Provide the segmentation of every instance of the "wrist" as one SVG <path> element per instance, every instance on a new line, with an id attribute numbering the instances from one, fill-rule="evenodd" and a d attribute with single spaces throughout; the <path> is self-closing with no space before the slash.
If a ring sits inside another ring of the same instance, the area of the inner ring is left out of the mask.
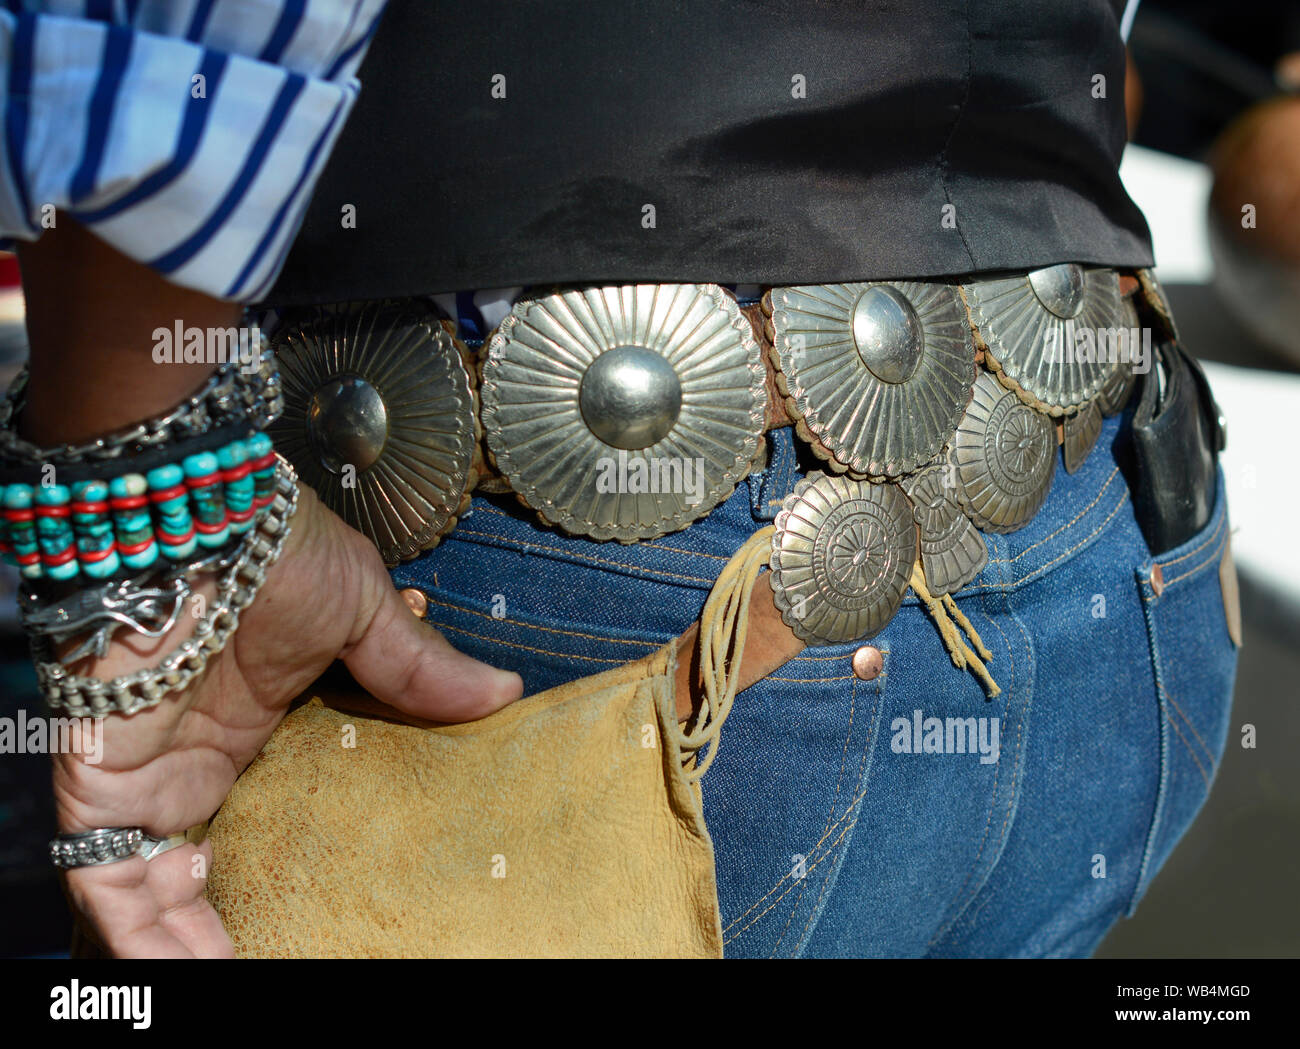
<path id="1" fill-rule="evenodd" d="M 121 254 L 68 218 L 61 216 L 59 225 L 31 244 L 20 245 L 19 255 L 28 307 L 27 322 L 30 356 L 26 406 L 18 427 L 21 437 L 41 446 L 83 441 L 162 414 L 197 390 L 216 368 L 217 362 L 180 363 L 182 347 L 177 347 L 170 363 L 158 363 L 153 352 L 158 329 L 226 329 L 239 325 L 242 307 L 170 283 L 152 269 Z"/>

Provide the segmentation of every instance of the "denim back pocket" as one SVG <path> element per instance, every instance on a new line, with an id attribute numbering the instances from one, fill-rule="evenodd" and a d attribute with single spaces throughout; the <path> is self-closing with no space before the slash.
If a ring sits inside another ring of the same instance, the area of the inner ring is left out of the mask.
<path id="1" fill-rule="evenodd" d="M 1220 569 L 1228 547 L 1229 529 L 1223 481 L 1220 475 L 1216 509 L 1204 529 L 1180 546 L 1140 564 L 1135 574 L 1147 630 L 1159 727 L 1160 771 L 1158 789 L 1138 879 L 1128 912 L 1131 917 L 1154 877 L 1205 802 L 1226 746 L 1238 649 L 1229 632 L 1226 608 L 1236 595 L 1225 592 Z"/>
<path id="2" fill-rule="evenodd" d="M 718 885 L 725 957 L 800 957 L 830 900 L 866 797 L 881 727 L 890 662 L 889 646 L 878 638 L 884 668 L 872 681 L 858 680 L 850 663 L 861 642 L 809 648 L 740 694 L 723 730 L 718 760 L 703 779 L 704 813 L 718 859 Z"/>

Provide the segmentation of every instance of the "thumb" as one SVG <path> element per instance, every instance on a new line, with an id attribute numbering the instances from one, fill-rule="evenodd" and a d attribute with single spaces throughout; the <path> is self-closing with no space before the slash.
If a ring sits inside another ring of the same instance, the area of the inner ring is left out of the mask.
<path id="1" fill-rule="evenodd" d="M 419 620 L 394 588 L 377 552 L 367 542 L 360 569 L 360 595 L 354 625 L 341 657 L 358 683 L 381 701 L 415 717 L 442 722 L 461 722 L 481 718 L 521 697 L 524 683 L 518 674 L 494 668 L 456 650 L 438 631 Z"/>

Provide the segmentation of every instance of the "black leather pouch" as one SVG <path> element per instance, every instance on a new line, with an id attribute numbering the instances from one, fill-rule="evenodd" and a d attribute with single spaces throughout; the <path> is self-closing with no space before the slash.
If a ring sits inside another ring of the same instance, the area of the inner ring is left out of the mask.
<path id="1" fill-rule="evenodd" d="M 1221 416 L 1201 366 L 1172 339 L 1159 344 L 1151 370 L 1141 378 L 1130 408 L 1133 413 L 1129 446 L 1121 460 L 1125 465 L 1136 518 L 1152 556 L 1157 556 L 1182 544 L 1203 528 L 1213 513 L 1217 489 L 1217 455 L 1224 445 L 1224 431 Z"/>

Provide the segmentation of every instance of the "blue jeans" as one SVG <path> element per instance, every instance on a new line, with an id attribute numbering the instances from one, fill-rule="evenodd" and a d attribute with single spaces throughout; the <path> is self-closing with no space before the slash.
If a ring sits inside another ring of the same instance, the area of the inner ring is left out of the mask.
<path id="1" fill-rule="evenodd" d="M 932 621 L 913 594 L 873 644 L 884 654 L 884 672 L 870 682 L 855 678 L 850 663 L 859 643 L 808 649 L 739 696 L 723 731 L 719 756 L 703 782 L 705 813 L 716 850 L 719 895 L 727 956 L 1086 956 L 1114 922 L 1133 909 L 1203 803 L 1225 746 L 1237 651 L 1227 632 L 1219 569 L 1229 534 L 1221 480 L 1215 513 L 1201 534 L 1153 560 L 1133 518 L 1129 493 L 1111 449 L 1122 422 L 1110 419 L 1089 459 L 1074 476 L 1058 467 L 1048 501 L 1027 528 L 1007 536 L 987 535 L 989 565 L 956 598 L 994 656 L 988 667 L 1003 691 L 991 701 L 973 676 L 953 666 Z M 520 672 L 530 693 L 646 655 L 690 626 L 725 561 L 755 529 L 771 520 L 800 475 L 789 429 L 770 433 L 770 461 L 709 515 L 684 531 L 632 546 L 575 539 L 541 526 L 509 497 L 480 497 L 441 546 L 392 572 L 395 584 L 427 593 L 429 622 L 475 658 Z"/>

